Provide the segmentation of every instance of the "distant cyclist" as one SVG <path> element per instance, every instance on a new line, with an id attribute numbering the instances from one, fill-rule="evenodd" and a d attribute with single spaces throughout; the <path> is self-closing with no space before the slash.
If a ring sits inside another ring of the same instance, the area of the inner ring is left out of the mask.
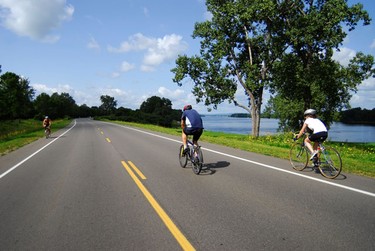
<path id="1" fill-rule="evenodd" d="M 317 118 L 316 114 L 316 110 L 312 109 L 309 109 L 304 112 L 305 121 L 299 133 L 296 137 L 295 139 L 296 139 L 300 138 L 307 129 L 313 132 L 307 137 L 304 139 L 305 144 L 310 151 L 311 152 L 311 156 L 310 160 L 311 160 L 316 156 L 317 152 L 318 141 L 322 142 L 327 139 L 328 135 L 328 131 L 326 127 L 322 121 Z M 314 142 L 314 146 L 311 145 L 312 142 Z"/>
<path id="2" fill-rule="evenodd" d="M 43 124 L 43 127 L 46 131 L 47 129 L 50 135 L 51 132 L 51 126 L 52 122 L 50 118 L 47 116 L 45 116 L 45 117 L 42 124 Z"/>
<path id="3" fill-rule="evenodd" d="M 193 135 L 193 144 L 197 146 L 198 146 L 198 141 L 203 132 L 203 123 L 200 115 L 196 110 L 192 109 L 192 105 L 185 105 L 183 109 L 183 111 L 181 119 L 182 137 L 182 141 L 184 146 L 184 154 L 186 154 L 189 150 L 188 146 L 187 145 L 187 135 Z"/>

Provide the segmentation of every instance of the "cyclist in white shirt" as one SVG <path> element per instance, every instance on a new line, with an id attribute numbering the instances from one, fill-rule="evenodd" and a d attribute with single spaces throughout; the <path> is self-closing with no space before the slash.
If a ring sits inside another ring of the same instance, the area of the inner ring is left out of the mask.
<path id="1" fill-rule="evenodd" d="M 322 142 L 327 139 L 328 135 L 328 131 L 326 127 L 322 121 L 317 118 L 316 114 L 316 110 L 312 109 L 309 109 L 304 112 L 305 121 L 299 133 L 296 137 L 295 139 L 296 139 L 300 138 L 307 129 L 313 132 L 307 137 L 304 139 L 305 144 L 310 151 L 311 152 L 311 156 L 310 160 L 311 160 L 316 156 L 317 152 L 318 141 Z M 311 145 L 312 142 L 314 142 L 314 146 Z"/>

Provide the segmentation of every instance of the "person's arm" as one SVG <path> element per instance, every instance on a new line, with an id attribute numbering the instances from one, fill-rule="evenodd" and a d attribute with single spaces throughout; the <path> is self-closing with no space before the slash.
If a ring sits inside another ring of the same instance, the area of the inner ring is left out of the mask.
<path id="1" fill-rule="evenodd" d="M 307 125 L 308 124 L 304 123 L 299 133 L 296 138 L 297 138 L 297 139 L 301 137 L 305 131 L 307 127 Z"/>
<path id="2" fill-rule="evenodd" d="M 185 124 L 185 120 L 181 119 L 181 128 L 184 129 L 186 125 Z"/>

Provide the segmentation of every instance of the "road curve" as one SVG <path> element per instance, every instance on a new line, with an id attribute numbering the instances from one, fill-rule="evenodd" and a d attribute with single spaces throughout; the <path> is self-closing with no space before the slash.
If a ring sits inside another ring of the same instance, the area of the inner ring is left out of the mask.
<path id="1" fill-rule="evenodd" d="M 42 139 L 0 158 L 0 250 L 214 250 L 375 250 L 375 184 L 374 179 L 345 174 L 345 162 L 344 173 L 332 182 L 308 170 L 301 172 L 293 171 L 288 161 L 202 142 L 205 164 L 202 175 L 194 175 L 190 168 L 180 168 L 177 156 L 181 138 L 139 129 L 86 119 L 78 119 L 67 128 L 56 133 L 49 139 Z"/>

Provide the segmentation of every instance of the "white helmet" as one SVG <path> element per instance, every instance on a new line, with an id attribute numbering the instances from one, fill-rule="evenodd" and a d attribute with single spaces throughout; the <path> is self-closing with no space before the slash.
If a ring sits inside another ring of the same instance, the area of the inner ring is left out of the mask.
<path id="1" fill-rule="evenodd" d="M 309 115 L 316 115 L 316 110 L 312 109 L 308 109 L 304 112 L 304 116 Z"/>

